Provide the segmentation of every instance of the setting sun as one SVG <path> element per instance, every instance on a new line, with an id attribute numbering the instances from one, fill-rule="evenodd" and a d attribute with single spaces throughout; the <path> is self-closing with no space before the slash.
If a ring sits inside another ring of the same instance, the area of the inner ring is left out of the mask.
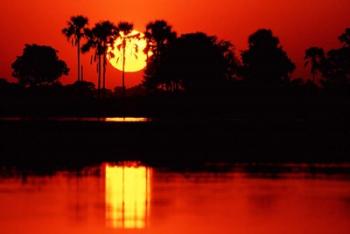
<path id="1" fill-rule="evenodd" d="M 125 37 L 123 34 L 117 38 L 114 44 L 114 48 L 110 48 L 109 51 L 108 59 L 112 66 L 121 71 L 123 70 L 123 41 L 125 38 L 125 72 L 137 72 L 142 70 L 146 67 L 147 63 L 147 55 L 144 51 L 146 47 L 147 43 L 144 34 L 134 29 L 130 34 Z M 152 54 L 148 54 L 149 56 Z"/>

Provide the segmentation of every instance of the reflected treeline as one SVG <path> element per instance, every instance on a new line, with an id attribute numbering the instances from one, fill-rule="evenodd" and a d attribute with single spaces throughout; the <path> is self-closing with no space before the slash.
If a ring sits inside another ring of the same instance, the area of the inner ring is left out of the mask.
<path id="1" fill-rule="evenodd" d="M 350 28 L 338 37 L 343 46 L 326 52 L 321 48 L 314 46 L 305 51 L 305 65 L 310 68 L 310 79 L 304 78 L 294 79 L 290 78 L 296 67 L 284 49 L 278 37 L 270 29 L 259 29 L 248 37 L 248 48 L 237 55 L 232 43 L 200 32 L 178 35 L 165 20 L 157 20 L 149 23 L 144 32 L 147 42 L 146 52 L 148 63 L 142 84 L 126 91 L 124 83 L 125 76 L 123 71 L 122 79 L 123 87 L 116 87 L 114 91 L 106 89 L 106 80 L 107 56 L 114 57 L 110 49 L 117 37 L 123 36 L 124 41 L 120 46 L 125 48 L 128 38 L 133 29 L 133 24 L 126 22 L 115 24 L 109 21 L 98 22 L 90 29 L 88 17 L 78 15 L 70 18 L 62 32 L 77 50 L 77 80 L 74 84 L 62 85 L 59 78 L 69 74 L 69 68 L 58 56 L 57 51 L 52 47 L 33 44 L 25 46 L 22 54 L 12 63 L 13 77 L 17 79 L 18 83 L 10 83 L 4 79 L 0 79 L 0 106 L 4 115 L 95 115 L 105 114 L 154 115 L 185 116 L 202 114 L 219 116 L 226 115 L 245 116 L 255 114 L 272 116 L 280 115 L 294 119 L 316 117 L 327 113 L 341 118 L 348 109 L 350 88 Z M 81 59 L 81 53 L 92 51 L 91 63 L 97 62 L 97 88 L 93 83 L 85 81 Z M 127 57 L 123 55 L 124 65 Z"/>

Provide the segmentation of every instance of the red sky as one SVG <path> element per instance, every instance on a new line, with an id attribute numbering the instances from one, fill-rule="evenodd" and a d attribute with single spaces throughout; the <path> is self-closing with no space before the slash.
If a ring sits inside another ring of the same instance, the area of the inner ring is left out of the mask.
<path id="1" fill-rule="evenodd" d="M 338 35 L 342 33 L 346 27 L 350 27 L 350 0 L 214 0 L 135 0 L 131 1 L 107 0 L 61 0 L 57 1 L 39 0 L 1 0 L 0 29 L 1 34 L 0 53 L 0 77 L 11 78 L 11 70 L 10 66 L 17 56 L 21 54 L 25 43 L 33 43 L 51 45 L 59 51 L 59 56 L 66 61 L 71 69 L 70 77 L 63 77 L 62 83 L 70 83 L 76 79 L 76 62 L 75 51 L 60 32 L 71 15 L 84 14 L 89 17 L 91 26 L 98 21 L 107 19 L 117 23 L 121 21 L 129 21 L 134 23 L 136 28 L 142 31 L 148 22 L 157 19 L 166 19 L 179 34 L 198 31 L 203 31 L 211 35 L 216 34 L 220 39 L 231 40 L 236 47 L 236 53 L 246 48 L 248 36 L 259 28 L 271 28 L 281 40 L 282 44 L 298 67 L 294 76 L 306 76 L 307 72 L 303 68 L 303 57 L 305 49 L 313 45 L 321 46 L 327 49 L 340 46 L 337 40 Z M 96 65 L 90 65 L 90 56 L 85 54 L 83 63 L 85 70 L 85 78 L 90 81 L 96 81 Z M 109 89 L 121 84 L 121 74 L 109 65 L 107 77 Z M 128 74 L 126 83 L 129 87 L 135 85 L 141 80 L 142 74 Z"/>

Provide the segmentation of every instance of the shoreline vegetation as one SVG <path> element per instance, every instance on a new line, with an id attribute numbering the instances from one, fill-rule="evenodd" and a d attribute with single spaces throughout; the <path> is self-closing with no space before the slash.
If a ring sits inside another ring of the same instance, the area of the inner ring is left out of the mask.
<path id="1" fill-rule="evenodd" d="M 115 25 L 109 21 L 100 22 L 90 29 L 88 19 L 83 16 L 73 16 L 62 31 L 77 50 L 78 77 L 74 84 L 61 85 L 60 78 L 69 74 L 69 68 L 58 56 L 58 52 L 50 46 L 26 45 L 22 53 L 12 65 L 14 77 L 19 83 L 12 83 L 0 78 L 0 164 L 31 165 L 70 165 L 111 161 L 138 160 L 151 165 L 201 165 L 208 162 L 246 163 L 329 162 L 350 162 L 349 126 L 350 112 L 350 28 L 338 37 L 343 46 L 326 52 L 320 47 L 311 47 L 305 51 L 305 65 L 310 68 L 312 79 L 292 79 L 291 75 L 296 67 L 284 50 L 277 36 L 270 29 L 259 29 L 248 38 L 248 49 L 237 55 L 231 43 L 203 33 L 190 33 L 179 36 L 165 20 L 158 20 L 148 24 L 144 33 L 148 43 L 145 53 L 150 53 L 142 84 L 126 90 L 125 86 L 109 90 L 105 87 L 108 50 L 118 36 L 124 35 L 120 49 L 125 51 L 126 43 L 133 38 L 126 37 L 133 29 L 133 25 L 125 21 Z M 94 83 L 85 81 L 81 69 L 80 55 L 89 51 L 93 54 L 91 61 L 97 65 L 97 89 Z M 149 117 L 151 121 L 123 123 L 103 121 L 87 121 L 86 117 L 94 118 L 113 117 Z M 73 118 L 84 118 L 77 122 Z M 126 75 L 123 71 L 123 84 Z"/>

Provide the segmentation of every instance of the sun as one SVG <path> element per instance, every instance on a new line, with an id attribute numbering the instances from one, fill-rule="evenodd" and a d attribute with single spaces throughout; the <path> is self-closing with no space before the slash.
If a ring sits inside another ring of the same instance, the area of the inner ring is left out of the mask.
<path id="1" fill-rule="evenodd" d="M 134 29 L 131 33 L 126 36 L 122 34 L 115 40 L 114 44 L 114 48 L 110 47 L 108 51 L 108 55 L 107 57 L 111 65 L 120 71 L 123 71 L 123 47 L 122 49 L 123 40 L 125 40 L 125 72 L 137 72 L 142 70 L 146 67 L 147 63 L 147 57 L 151 56 L 151 53 L 146 54 L 144 51 L 147 45 L 147 41 L 144 34 Z"/>

